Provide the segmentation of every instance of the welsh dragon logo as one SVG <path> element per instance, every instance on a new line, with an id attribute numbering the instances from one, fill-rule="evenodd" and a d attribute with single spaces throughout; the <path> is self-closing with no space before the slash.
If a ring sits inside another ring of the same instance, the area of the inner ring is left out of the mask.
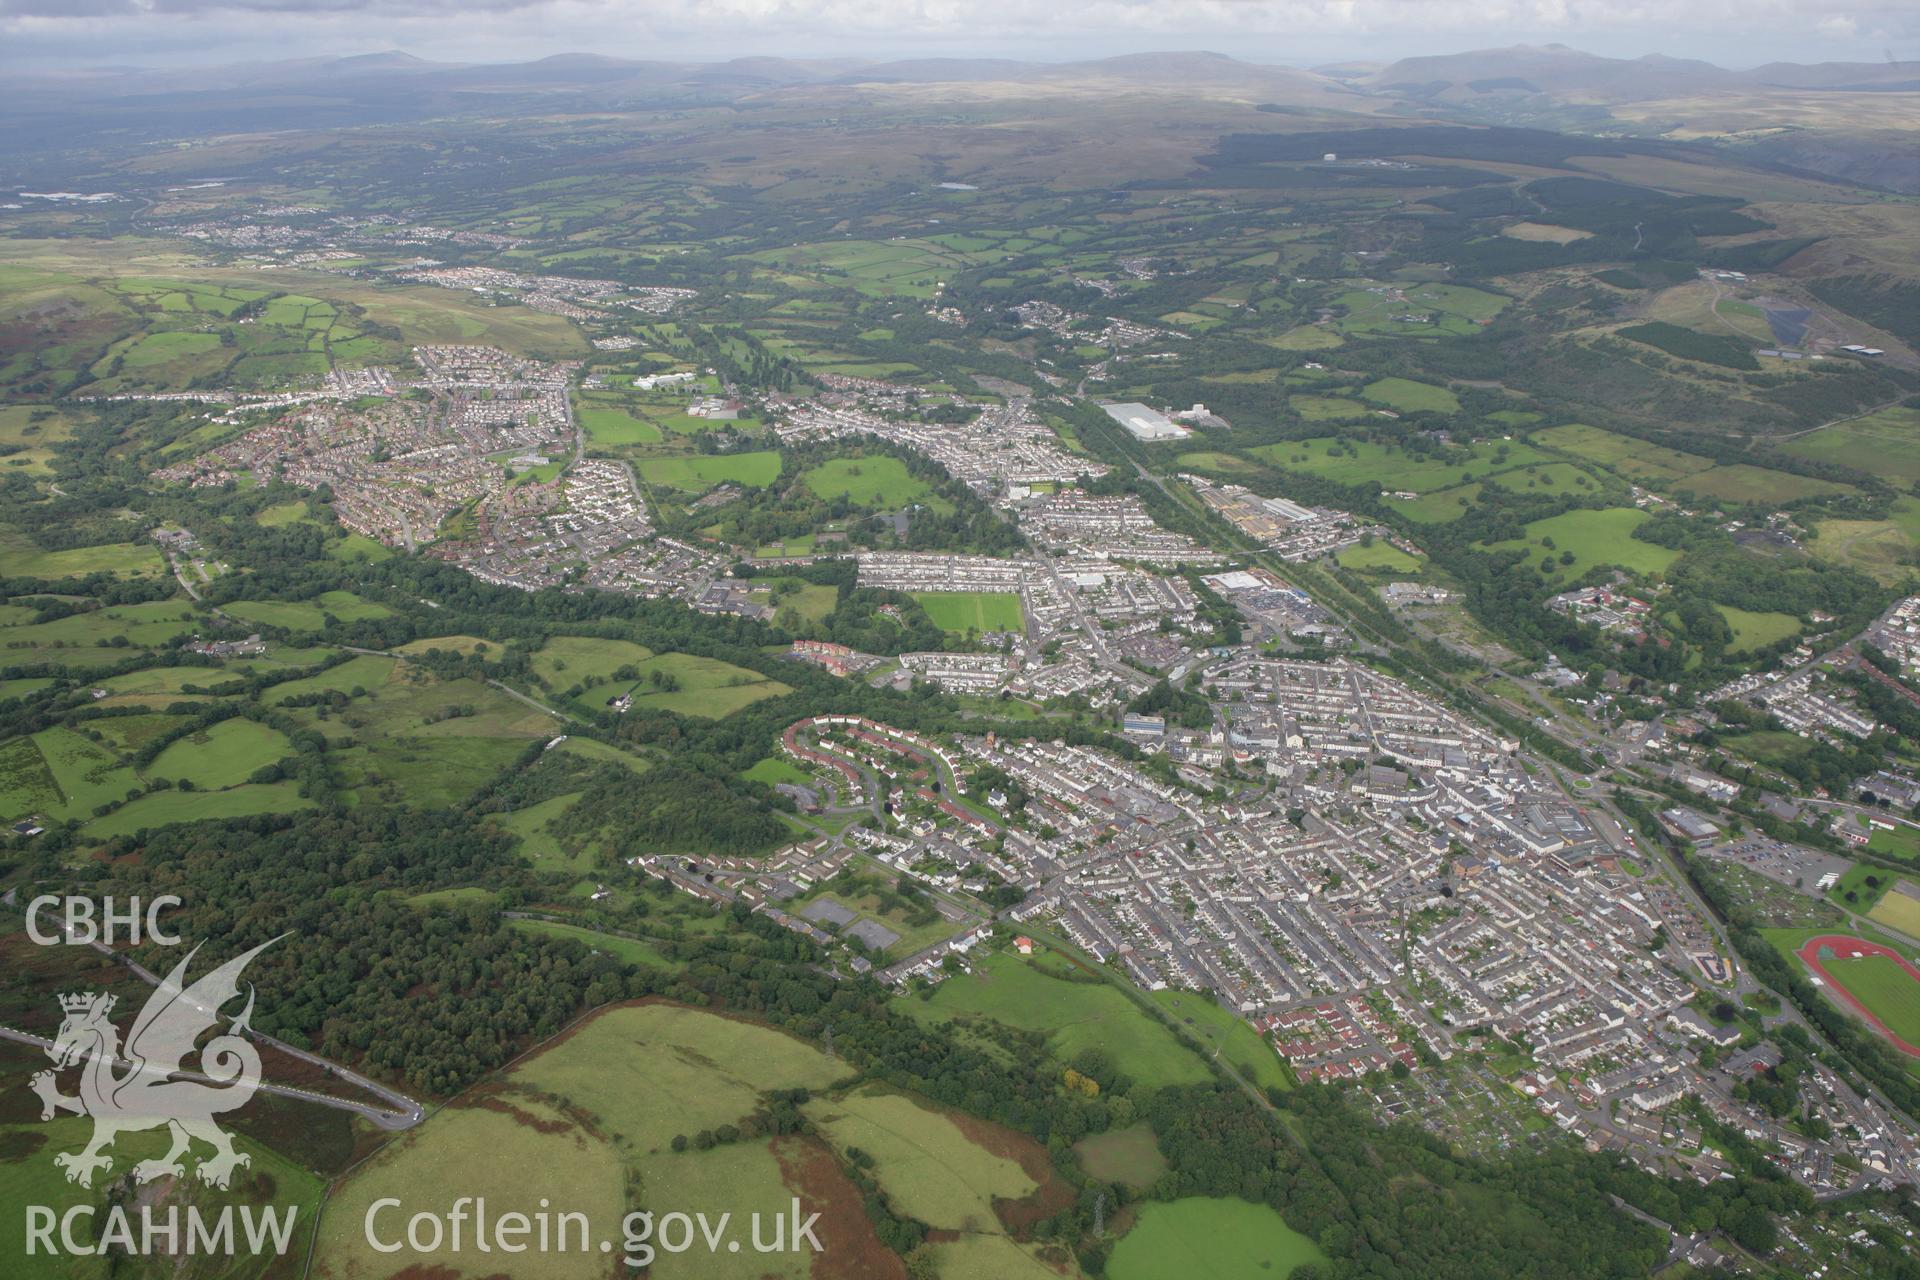
<path id="1" fill-rule="evenodd" d="M 31 1086 L 43 1103 L 42 1121 L 64 1110 L 94 1119 L 92 1139 L 82 1150 L 55 1155 L 68 1180 L 90 1188 L 95 1172 L 110 1169 L 114 1159 L 107 1151 L 119 1133 L 167 1127 L 172 1138 L 166 1155 L 134 1164 L 133 1177 L 142 1184 L 164 1176 L 181 1176 L 195 1139 L 214 1148 L 214 1156 L 199 1162 L 195 1174 L 210 1186 L 226 1189 L 236 1169 L 251 1163 L 213 1119 L 245 1106 L 257 1088 L 262 1070 L 258 1053 L 245 1036 L 253 1007 L 253 990 L 248 986 L 246 1005 L 225 1030 L 196 1050 L 196 1040 L 220 1023 L 220 1007 L 240 994 L 239 977 L 249 962 L 277 938 L 233 958 L 187 987 L 184 976 L 199 947 L 189 952 L 160 983 L 134 1020 L 124 1044 L 109 1017 L 117 998 L 109 994 L 83 993 L 59 997 L 65 1017 L 48 1055 L 57 1065 L 32 1077 Z M 81 1068 L 78 1097 L 58 1093 L 57 1072 L 77 1065 Z M 184 1061 L 197 1051 L 199 1071 L 189 1070 Z"/>

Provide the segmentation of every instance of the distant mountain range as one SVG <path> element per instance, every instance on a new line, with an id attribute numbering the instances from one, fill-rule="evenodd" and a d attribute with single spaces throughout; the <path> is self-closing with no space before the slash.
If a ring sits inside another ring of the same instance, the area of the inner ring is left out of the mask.
<path id="1" fill-rule="evenodd" d="M 559 54 L 524 63 L 468 64 L 430 61 L 400 52 L 196 68 L 155 69 L 119 66 L 67 71 L 13 73 L 13 89 L 111 98 L 166 93 L 204 93 L 270 87 L 284 91 L 319 88 L 472 90 L 546 88 L 665 92 L 707 89 L 742 92 L 815 85 L 986 83 L 1058 84 L 1093 81 L 1174 87 L 1243 88 L 1249 92 L 1306 88 L 1319 92 L 1348 91 L 1334 79 L 1306 70 L 1254 64 L 1209 52 L 1139 54 L 1087 61 L 1052 63 L 997 59 L 936 58 L 880 62 L 753 57 L 711 63 L 634 60 L 584 53 Z"/>
<path id="2" fill-rule="evenodd" d="M 1650 55 L 1632 60 L 1603 57 L 1556 45 L 1526 46 L 1410 58 L 1373 70 L 1338 67 L 1321 68 L 1323 74 L 1373 91 L 1432 100 L 1443 96 L 1468 97 L 1506 93 L 1538 94 L 1570 101 L 1616 104 L 1710 94 L 1786 89 L 1856 92 L 1909 92 L 1920 90 L 1920 62 L 1790 64 L 1774 63 L 1744 71 L 1728 70 L 1707 62 Z"/>
<path id="3" fill-rule="evenodd" d="M 1300 87 L 1317 85 L 1429 98 L 1443 94 L 1533 93 L 1600 103 L 1619 103 L 1688 94 L 1751 91 L 1772 88 L 1857 92 L 1920 92 L 1920 62 L 1771 64 L 1747 70 L 1728 70 L 1707 62 L 1653 54 L 1635 59 L 1604 58 L 1554 43 L 1408 58 L 1386 65 L 1347 62 L 1308 70 L 1250 63 L 1212 52 L 1151 53 L 1059 63 L 998 59 L 932 58 L 883 62 L 756 57 L 706 63 L 628 59 L 569 52 L 523 63 L 473 64 L 431 61 L 402 52 L 193 68 L 154 69 L 123 66 L 11 74 L 15 88 L 110 97 L 255 88 L 368 87 L 374 82 L 454 89 L 614 86 L 656 89 L 719 87 L 748 90 L 824 84 L 1053 83 L 1092 80 L 1218 88 Z"/>
<path id="4" fill-rule="evenodd" d="M 970 95 L 1158 93 L 1311 117 L 1412 117 L 1595 133 L 1716 140 L 1795 167 L 1907 191 L 1920 190 L 1920 153 L 1911 145 L 1919 120 L 1920 62 L 1777 64 L 1742 70 L 1657 55 L 1618 60 L 1551 44 L 1408 58 L 1387 65 L 1350 63 L 1306 69 L 1254 64 L 1212 52 L 1168 52 L 1059 63 L 1004 59 L 808 60 L 757 57 L 718 62 L 639 60 L 575 52 L 507 65 L 434 62 L 401 52 L 196 68 L 107 68 L 13 72 L 0 103 L 0 154 L 55 154 L 103 138 L 122 145 L 185 135 L 401 123 L 445 116 L 673 109 L 754 100 L 812 105 L 889 92 L 936 97 L 942 85 Z"/>

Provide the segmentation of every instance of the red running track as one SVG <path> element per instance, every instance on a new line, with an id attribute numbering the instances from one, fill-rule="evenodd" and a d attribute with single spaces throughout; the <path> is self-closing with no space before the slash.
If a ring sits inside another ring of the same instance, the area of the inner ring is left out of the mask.
<path id="1" fill-rule="evenodd" d="M 1847 935 L 1824 935 L 1807 940 L 1796 954 L 1841 999 L 1875 1028 L 1892 1044 L 1906 1054 L 1920 1057 L 1920 1048 L 1897 1035 L 1841 982 L 1832 976 L 1819 960 L 1818 953 L 1824 947 L 1834 952 L 1836 957 L 1877 956 L 1893 959 L 1916 983 L 1920 983 L 1920 971 L 1901 954 L 1889 947 Z"/>

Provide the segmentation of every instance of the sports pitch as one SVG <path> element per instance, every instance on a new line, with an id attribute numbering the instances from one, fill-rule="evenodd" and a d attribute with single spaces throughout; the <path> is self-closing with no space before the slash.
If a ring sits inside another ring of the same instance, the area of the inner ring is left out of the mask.
<path id="1" fill-rule="evenodd" d="M 1796 953 L 1818 979 L 1834 991 L 1835 995 L 1883 1034 L 1896 1048 L 1911 1056 L 1920 1057 L 1920 970 L 1893 948 L 1852 936 L 1827 934 L 1808 939 Z"/>

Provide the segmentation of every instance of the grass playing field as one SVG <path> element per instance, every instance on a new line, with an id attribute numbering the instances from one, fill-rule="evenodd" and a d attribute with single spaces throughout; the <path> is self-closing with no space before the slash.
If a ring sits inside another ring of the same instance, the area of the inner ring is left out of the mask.
<path id="1" fill-rule="evenodd" d="M 1892 958 L 1880 955 L 1870 955 L 1858 958 L 1836 958 L 1825 961 L 1825 966 L 1834 979 L 1863 1004 L 1896 1036 L 1910 1044 L 1920 1045 L 1920 979 L 1915 978 L 1909 968 Z"/>
<path id="2" fill-rule="evenodd" d="M 913 596 L 936 625 L 951 633 L 964 634 L 969 632 L 1018 631 L 1024 626 L 1020 597 L 1013 593 L 973 592 L 913 592 Z"/>
<path id="3" fill-rule="evenodd" d="M 1311 1239 L 1292 1229 L 1274 1209 L 1242 1200 L 1191 1197 L 1147 1204 L 1133 1228 L 1116 1244 L 1106 1270 L 1116 1280 L 1154 1280 L 1176 1276 L 1199 1280 L 1244 1280 L 1249 1277 L 1284 1277 L 1301 1265 L 1324 1261 L 1324 1256 Z"/>
<path id="4" fill-rule="evenodd" d="M 1910 937 L 1920 938 L 1920 897 L 1897 888 L 1884 894 L 1868 913 L 1868 918 L 1898 931 Z"/>
<path id="5" fill-rule="evenodd" d="M 760 760 L 742 773 L 742 777 L 772 785 L 783 783 L 794 785 L 812 785 L 813 777 L 783 757 L 771 756 Z"/>

